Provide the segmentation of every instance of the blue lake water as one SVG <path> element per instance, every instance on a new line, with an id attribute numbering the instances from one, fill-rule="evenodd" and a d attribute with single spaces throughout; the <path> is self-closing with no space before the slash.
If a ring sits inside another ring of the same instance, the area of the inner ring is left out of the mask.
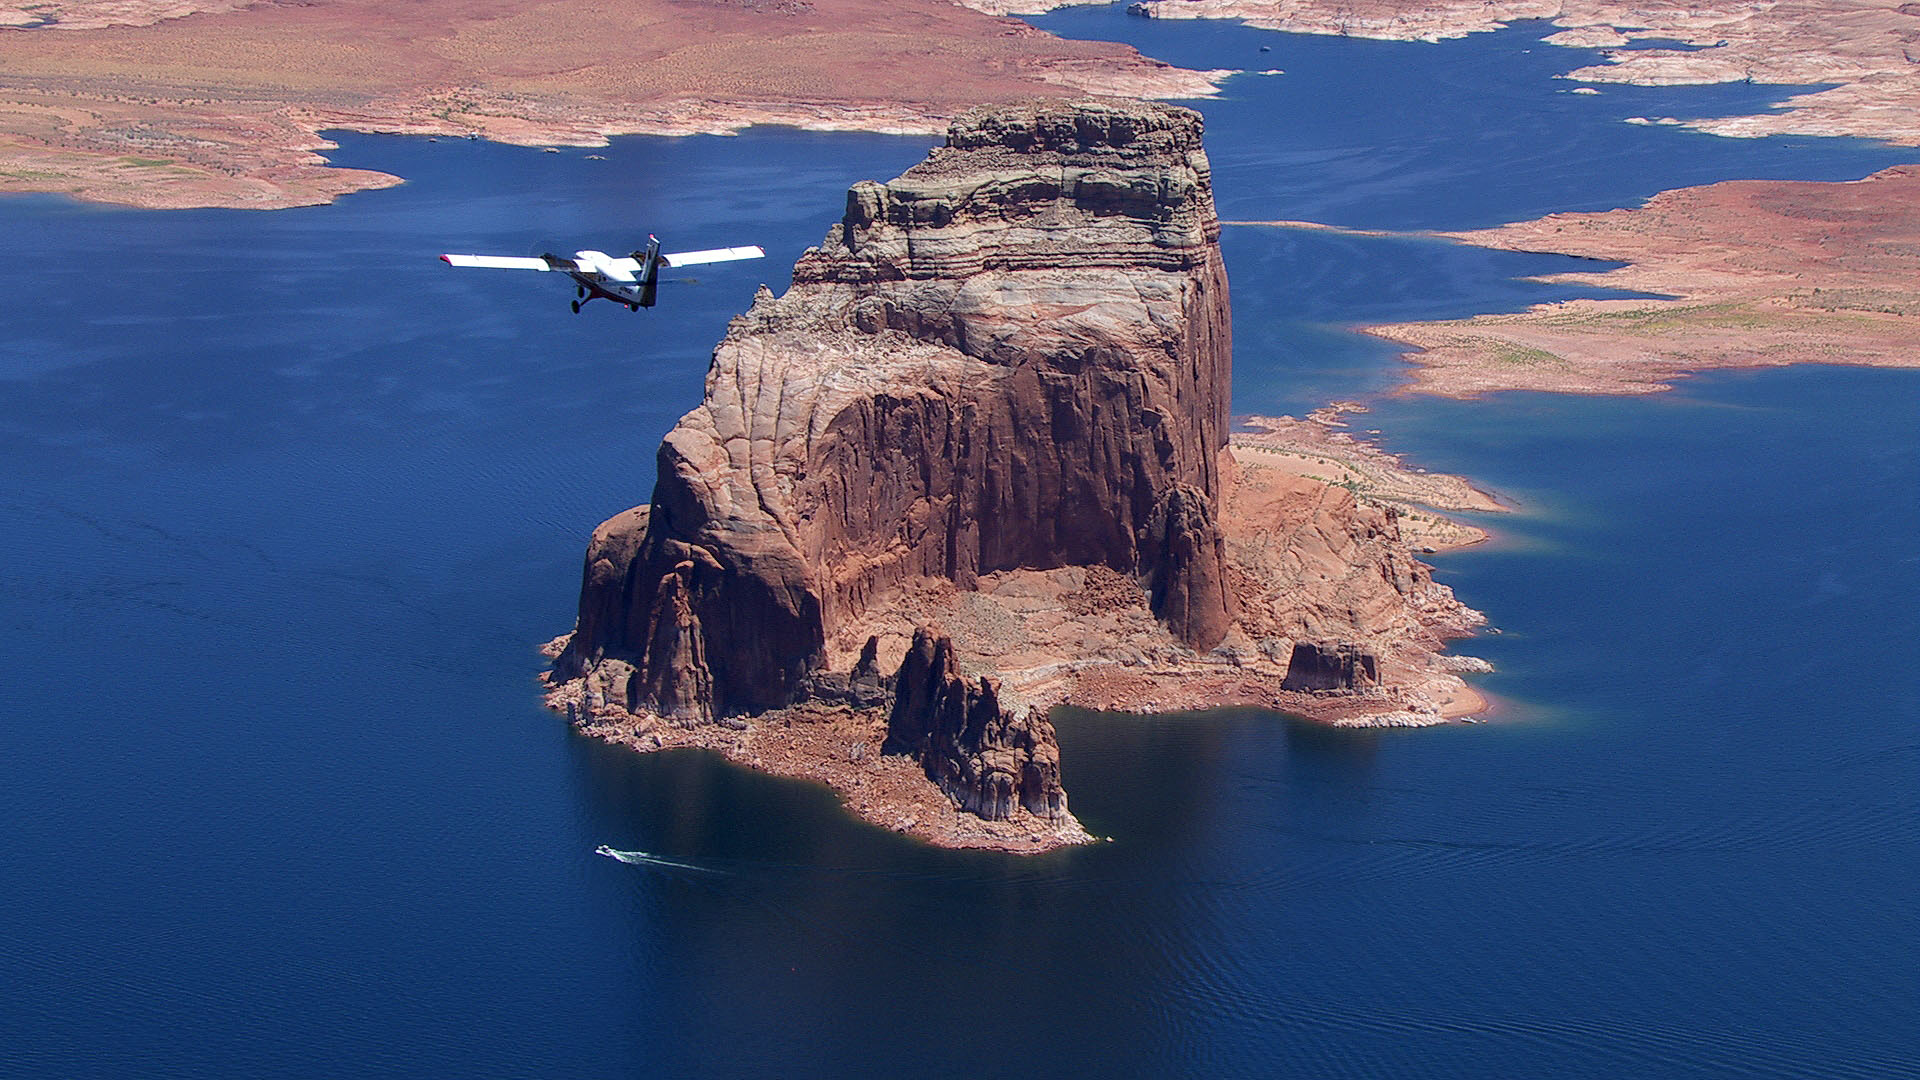
<path id="1" fill-rule="evenodd" d="M 1332 732 L 1249 711 L 1191 717 L 1059 716 L 1073 807 L 1110 844 L 1033 859 L 933 851 L 851 821 L 822 790 L 745 773 L 694 753 L 640 757 L 578 738 L 536 705 L 534 644 L 569 625 L 587 530 L 648 494 L 657 440 L 698 397 L 707 354 L 731 316 L 836 219 L 848 182 L 895 175 L 929 140 L 765 131 L 731 139 L 619 139 L 602 160 L 455 141 L 346 137 L 337 159 L 407 175 L 407 185 L 292 212 L 130 212 L 35 198 L 0 201 L 10 258 L 0 270 L 0 587 L 4 864 L 0 871 L 0 1074 L 27 1076 L 711 1075 L 1920 1076 L 1920 668 L 1919 373 L 1822 369 L 1711 376 L 1652 400 L 1512 395 L 1472 404 L 1384 398 L 1368 420 L 1425 465 L 1468 473 L 1524 504 L 1496 545 L 1439 559 L 1442 575 L 1506 632 L 1467 643 L 1500 666 L 1484 685 L 1517 704 L 1500 723 L 1412 732 Z M 1452 227 L 1627 203 L 1666 186 L 1739 176 L 1851 177 L 1914 155 L 1840 140 L 1734 141 L 1618 122 L 1621 116 L 1707 113 L 1780 91 L 1746 87 L 1569 94 L 1549 76 L 1586 61 L 1515 32 L 1432 46 L 1289 37 L 1212 24 L 1149 23 L 1096 9 L 1036 21 L 1078 36 L 1123 36 L 1177 63 L 1285 67 L 1204 104 L 1223 215 L 1402 228 Z M 1236 308 L 1236 411 L 1295 411 L 1392 386 L 1392 354 L 1343 325 L 1518 307 L 1568 291 L 1512 281 L 1571 263 L 1421 242 L 1243 228 L 1225 235 Z M 437 252 L 614 249 L 655 230 L 674 248 L 761 241 L 772 257 L 671 284 L 658 311 L 570 314 L 552 281 L 447 270 Z M 663 853 L 684 866 L 629 866 L 591 853 L 598 843 Z"/>

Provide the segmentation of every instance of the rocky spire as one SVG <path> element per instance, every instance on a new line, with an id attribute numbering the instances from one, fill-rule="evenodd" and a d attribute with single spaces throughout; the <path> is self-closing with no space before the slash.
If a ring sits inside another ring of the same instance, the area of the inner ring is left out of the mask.
<path id="1" fill-rule="evenodd" d="M 1051 722 L 1037 709 L 1019 718 L 1000 704 L 998 684 L 988 677 L 969 680 L 960 673 L 951 639 L 920 626 L 894 679 L 895 693 L 883 752 L 915 756 L 930 777 L 963 809 L 990 820 L 1006 819 L 1019 807 L 1050 820 L 1068 815 L 1061 779 L 1059 749 Z"/>

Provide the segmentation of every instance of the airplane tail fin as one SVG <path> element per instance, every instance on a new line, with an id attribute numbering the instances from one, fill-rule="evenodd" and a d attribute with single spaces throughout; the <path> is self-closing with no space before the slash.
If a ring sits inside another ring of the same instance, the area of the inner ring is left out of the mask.
<path id="1" fill-rule="evenodd" d="M 631 257 L 639 261 L 640 265 L 639 284 L 640 290 L 639 305 L 643 307 L 651 307 L 655 304 L 658 282 L 658 270 L 661 263 L 659 248 L 661 242 L 650 233 L 648 245 L 644 250 L 632 252 Z"/>

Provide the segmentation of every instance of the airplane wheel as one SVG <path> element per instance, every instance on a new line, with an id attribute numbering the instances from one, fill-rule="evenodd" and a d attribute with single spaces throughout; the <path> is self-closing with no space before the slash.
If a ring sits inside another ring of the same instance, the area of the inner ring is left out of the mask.
<path id="1" fill-rule="evenodd" d="M 574 314 L 578 314 L 581 309 L 581 303 L 577 300 L 572 302 L 571 303 L 571 309 Z"/>
<path id="2" fill-rule="evenodd" d="M 640 311 L 640 306 L 637 304 L 630 304 L 629 307 L 631 311 L 636 312 Z"/>
<path id="3" fill-rule="evenodd" d="M 586 291 L 584 286 L 576 286 L 576 294 L 578 298 L 584 299 L 586 295 Z"/>

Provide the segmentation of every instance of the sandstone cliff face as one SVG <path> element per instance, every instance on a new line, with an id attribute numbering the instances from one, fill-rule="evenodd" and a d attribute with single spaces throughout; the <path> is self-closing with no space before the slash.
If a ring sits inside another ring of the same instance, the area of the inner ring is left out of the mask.
<path id="1" fill-rule="evenodd" d="M 1400 507 L 1428 490 L 1381 450 L 1331 441 L 1226 448 L 1231 348 L 1227 291 L 1198 115 L 1171 106 L 1088 103 L 982 111 L 954 124 L 946 146 L 891 183 L 855 185 L 840 223 L 795 265 L 793 288 L 778 298 L 764 288 L 715 350 L 703 400 L 661 443 L 653 501 L 603 523 L 588 546 L 575 633 L 553 642 L 549 700 L 583 731 L 643 749 L 703 746 L 749 766 L 828 783 L 869 819 L 940 843 L 1028 851 L 1092 839 L 1067 810 L 1055 732 L 1043 709 L 1055 703 L 1145 711 L 1245 704 L 1299 712 L 1330 723 L 1432 724 L 1485 704 L 1456 675 L 1474 664 L 1438 651 L 1481 621 L 1419 562 Z M 1331 463 L 1341 476 L 1386 481 L 1386 500 L 1322 476 Z"/>
<path id="2" fill-rule="evenodd" d="M 1202 651 L 1221 641 L 1234 615 L 1217 515 L 1230 392 L 1230 312 L 1198 114 L 1144 102 L 983 110 L 955 123 L 945 146 L 892 183 L 855 185 L 842 222 L 796 264 L 794 287 L 778 299 L 764 291 L 716 350 L 703 401 L 662 442 L 651 508 L 617 517 L 596 531 L 584 575 L 578 628 L 556 671 L 569 678 L 605 655 L 631 660 L 637 669 L 633 706 L 689 713 L 685 695 L 710 671 L 712 709 L 749 712 L 789 704 L 823 665 L 825 641 L 888 590 L 912 578 L 942 578 L 965 590 L 994 571 L 1092 564 L 1136 577 L 1170 631 Z"/>
<path id="3" fill-rule="evenodd" d="M 690 583 L 695 564 L 682 561 L 660 580 L 654 592 L 643 655 L 628 684 L 627 705 L 629 712 L 644 706 L 675 722 L 696 723 L 712 720 L 713 690 L 711 672 L 705 656 L 705 643 L 693 610 Z"/>

